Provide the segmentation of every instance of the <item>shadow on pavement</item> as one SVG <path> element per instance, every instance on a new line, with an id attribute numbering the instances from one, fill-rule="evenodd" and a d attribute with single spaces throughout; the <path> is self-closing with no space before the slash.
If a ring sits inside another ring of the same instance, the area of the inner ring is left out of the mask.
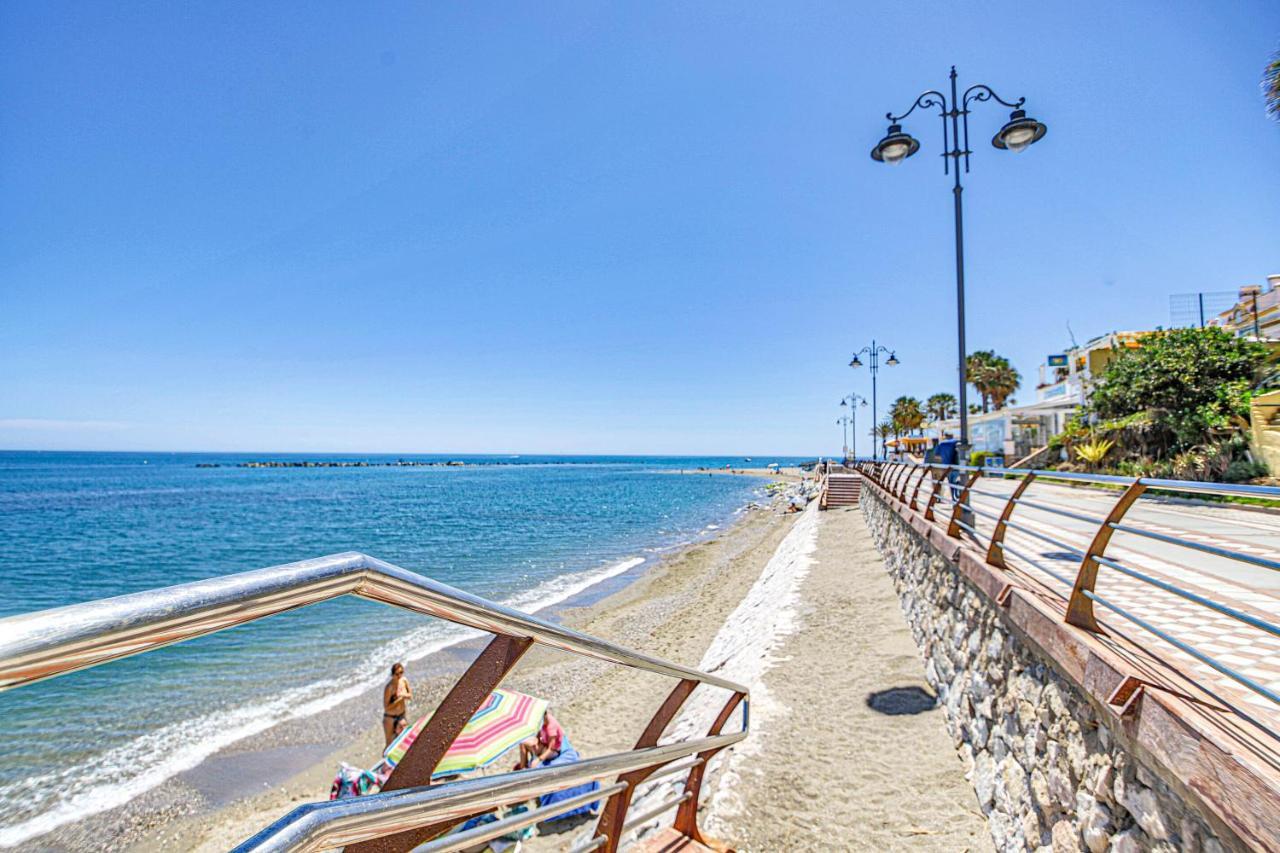
<path id="1" fill-rule="evenodd" d="M 937 706 L 937 700 L 934 695 L 917 686 L 891 688 L 869 694 L 866 701 L 867 706 L 876 711 L 888 715 L 913 715 L 931 710 Z"/>

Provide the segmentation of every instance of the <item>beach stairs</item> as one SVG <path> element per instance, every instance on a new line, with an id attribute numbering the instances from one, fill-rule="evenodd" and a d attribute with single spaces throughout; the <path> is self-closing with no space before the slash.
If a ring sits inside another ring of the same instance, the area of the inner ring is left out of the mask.
<path id="1" fill-rule="evenodd" d="M 854 473 L 836 473 L 832 472 L 826 478 L 822 501 L 820 509 L 826 509 L 837 507 L 858 506 L 862 487 L 861 475 Z"/>

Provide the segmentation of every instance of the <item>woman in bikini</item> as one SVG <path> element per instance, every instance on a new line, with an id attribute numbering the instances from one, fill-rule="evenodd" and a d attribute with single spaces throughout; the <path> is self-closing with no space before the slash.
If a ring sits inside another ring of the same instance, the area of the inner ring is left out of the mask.
<path id="1" fill-rule="evenodd" d="M 384 733 L 387 745 L 391 744 L 399 730 L 403 730 L 406 721 L 407 703 L 412 697 L 412 690 L 408 681 L 405 677 L 403 663 L 397 662 L 391 668 L 391 677 L 384 688 L 383 701 L 384 708 L 383 721 Z"/>

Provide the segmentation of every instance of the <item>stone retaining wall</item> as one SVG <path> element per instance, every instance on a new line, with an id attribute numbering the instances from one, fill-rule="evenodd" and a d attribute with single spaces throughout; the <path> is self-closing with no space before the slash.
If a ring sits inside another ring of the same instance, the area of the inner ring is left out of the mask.
<path id="1" fill-rule="evenodd" d="M 926 666 L 926 675 L 945 710 L 947 724 L 999 850 L 1051 851 L 1217 851 L 1246 849 L 1228 830 L 1215 831 L 1198 807 L 1164 781 L 1168 774 L 1136 758 L 1139 752 L 1102 721 L 1110 719 L 1080 687 L 1056 670 L 1050 658 L 1006 618 L 1003 611 L 869 488 L 864 491 L 862 507 Z"/>

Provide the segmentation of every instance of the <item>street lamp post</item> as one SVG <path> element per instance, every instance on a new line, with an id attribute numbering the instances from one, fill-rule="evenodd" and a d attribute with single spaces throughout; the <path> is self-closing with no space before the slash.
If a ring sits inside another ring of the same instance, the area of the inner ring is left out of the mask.
<path id="1" fill-rule="evenodd" d="M 877 378 L 879 367 L 879 354 L 888 352 L 889 356 L 885 362 L 887 366 L 895 366 L 900 362 L 893 351 L 879 344 L 873 339 L 870 345 L 856 352 L 849 363 L 849 367 L 856 368 L 863 366 L 859 356 L 865 354 L 869 354 L 870 369 L 872 380 L 872 389 L 873 427 L 878 426 Z M 878 458 L 875 447 L 873 442 L 873 458 Z"/>
<path id="2" fill-rule="evenodd" d="M 842 425 L 843 431 L 843 443 L 844 455 L 842 459 L 842 463 L 849 458 L 849 433 L 848 429 L 850 420 L 849 416 L 843 415 L 836 420 L 837 425 Z"/>
<path id="3" fill-rule="evenodd" d="M 868 403 L 865 397 L 856 393 L 851 393 L 840 401 L 840 406 L 849 408 L 850 431 L 852 438 L 847 449 L 852 451 L 852 453 L 846 453 L 846 459 L 850 456 L 857 459 L 856 448 L 856 407 L 860 403 L 862 407 L 866 407 Z"/>
<path id="4" fill-rule="evenodd" d="M 968 426 L 962 201 L 961 160 L 966 174 L 969 170 L 970 156 L 968 118 L 971 104 L 992 100 L 1012 109 L 1010 120 L 993 136 L 992 143 L 995 148 L 1019 153 L 1043 137 L 1046 131 L 1045 124 L 1027 116 L 1022 107 L 1025 97 L 1012 103 L 1004 100 L 985 84 L 972 85 L 959 96 L 956 71 L 953 65 L 950 72 L 950 99 L 937 90 L 929 90 L 919 95 L 911 107 L 901 115 L 885 114 L 890 123 L 889 130 L 870 153 L 874 160 L 892 165 L 900 163 L 919 149 L 919 142 L 903 130 L 900 122 L 918 108 L 928 109 L 936 106 L 942 119 L 944 138 L 944 174 L 954 173 L 954 198 L 960 433 L 960 452 L 966 451 L 968 446 Z"/>

